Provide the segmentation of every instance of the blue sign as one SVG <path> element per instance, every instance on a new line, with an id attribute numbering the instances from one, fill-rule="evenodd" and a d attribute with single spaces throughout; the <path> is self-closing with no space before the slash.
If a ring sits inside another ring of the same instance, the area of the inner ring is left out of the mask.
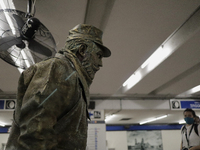
<path id="1" fill-rule="evenodd" d="M 188 100 L 184 99 L 171 99 L 170 101 L 171 109 L 174 110 L 183 110 L 187 108 L 196 109 L 196 110 L 200 109 L 200 100 L 198 99 L 199 100 L 193 99 L 186 99 Z"/>
<path id="2" fill-rule="evenodd" d="M 4 100 L 0 100 L 0 109 L 4 109 Z"/>
<path id="3" fill-rule="evenodd" d="M 7 127 L 0 127 L 0 133 L 8 133 L 9 128 Z"/>
<path id="4" fill-rule="evenodd" d="M 181 103 L 181 108 L 187 108 L 196 109 L 200 109 L 200 101 L 180 101 Z"/>

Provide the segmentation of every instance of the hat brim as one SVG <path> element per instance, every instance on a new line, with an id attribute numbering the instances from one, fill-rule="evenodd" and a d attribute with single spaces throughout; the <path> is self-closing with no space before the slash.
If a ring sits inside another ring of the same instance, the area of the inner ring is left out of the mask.
<path id="1" fill-rule="evenodd" d="M 97 45 L 98 43 L 98 46 L 100 46 L 103 52 L 103 57 L 110 57 L 111 56 L 111 52 L 108 48 L 103 45 L 99 43 L 94 41 Z"/>

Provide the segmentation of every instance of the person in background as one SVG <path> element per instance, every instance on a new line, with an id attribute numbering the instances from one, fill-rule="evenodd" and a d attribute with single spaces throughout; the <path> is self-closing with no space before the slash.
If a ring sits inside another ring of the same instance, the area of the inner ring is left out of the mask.
<path id="1" fill-rule="evenodd" d="M 195 124 L 195 119 L 196 115 L 194 110 L 188 108 L 186 109 L 185 109 L 183 113 L 184 119 L 186 123 L 186 124 L 182 126 L 181 130 L 182 138 L 180 150 L 200 150 L 200 136 L 199 138 L 200 132 L 200 126 L 199 124 Z"/>
<path id="2" fill-rule="evenodd" d="M 200 118 L 197 116 L 195 116 L 195 122 L 196 124 L 200 124 Z"/>

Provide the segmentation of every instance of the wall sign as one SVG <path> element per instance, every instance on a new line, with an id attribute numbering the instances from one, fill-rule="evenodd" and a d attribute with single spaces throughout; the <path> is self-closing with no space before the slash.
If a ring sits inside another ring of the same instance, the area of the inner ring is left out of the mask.
<path id="1" fill-rule="evenodd" d="M 16 100 L 14 99 L 0 99 L 0 110 L 7 111 L 11 111 L 9 110 L 13 111 L 15 108 L 16 104 Z"/>
<path id="2" fill-rule="evenodd" d="M 91 120 L 98 120 L 96 121 L 104 120 L 105 119 L 104 114 L 104 110 L 91 110 L 93 111 L 89 111 L 89 113 Z"/>
<path id="3" fill-rule="evenodd" d="M 88 133 L 87 142 L 87 146 L 86 150 L 105 150 L 106 148 L 106 127 L 104 119 L 105 119 L 104 114 L 104 110 L 89 110 L 89 113 L 91 120 L 88 125 Z"/>
<path id="4" fill-rule="evenodd" d="M 105 123 L 89 123 L 88 126 L 88 133 L 87 142 L 87 146 L 86 150 L 106 150 L 106 127 Z"/>
<path id="5" fill-rule="evenodd" d="M 0 110 L 4 109 L 4 100 L 0 100 Z"/>
<path id="6" fill-rule="evenodd" d="M 195 110 L 199 110 L 200 108 L 200 100 L 188 99 L 183 99 L 185 100 L 181 99 L 172 99 L 171 98 L 170 103 L 171 110 L 182 110 L 188 108 L 194 109 Z"/>

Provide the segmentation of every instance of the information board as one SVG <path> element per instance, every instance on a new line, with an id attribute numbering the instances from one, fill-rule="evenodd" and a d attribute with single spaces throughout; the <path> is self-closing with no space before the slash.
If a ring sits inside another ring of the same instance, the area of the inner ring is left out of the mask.
<path id="1" fill-rule="evenodd" d="M 182 110 L 188 108 L 194 109 L 195 110 L 199 110 L 200 108 L 200 100 L 188 99 L 183 99 L 185 100 L 181 99 L 172 99 L 171 98 L 170 103 L 171 110 Z"/>
<path id="2" fill-rule="evenodd" d="M 90 119 L 93 121 L 94 120 L 100 121 L 104 121 L 105 117 L 104 116 L 104 110 L 89 110 Z"/>
<path id="3" fill-rule="evenodd" d="M 15 109 L 16 101 L 15 99 L 0 99 L 0 110 L 7 111 L 13 111 Z"/>
<path id="4" fill-rule="evenodd" d="M 96 122 L 98 123 L 89 123 L 88 126 L 88 131 L 87 146 L 86 150 L 106 150 L 106 127 L 105 123 L 100 123 Z"/>

